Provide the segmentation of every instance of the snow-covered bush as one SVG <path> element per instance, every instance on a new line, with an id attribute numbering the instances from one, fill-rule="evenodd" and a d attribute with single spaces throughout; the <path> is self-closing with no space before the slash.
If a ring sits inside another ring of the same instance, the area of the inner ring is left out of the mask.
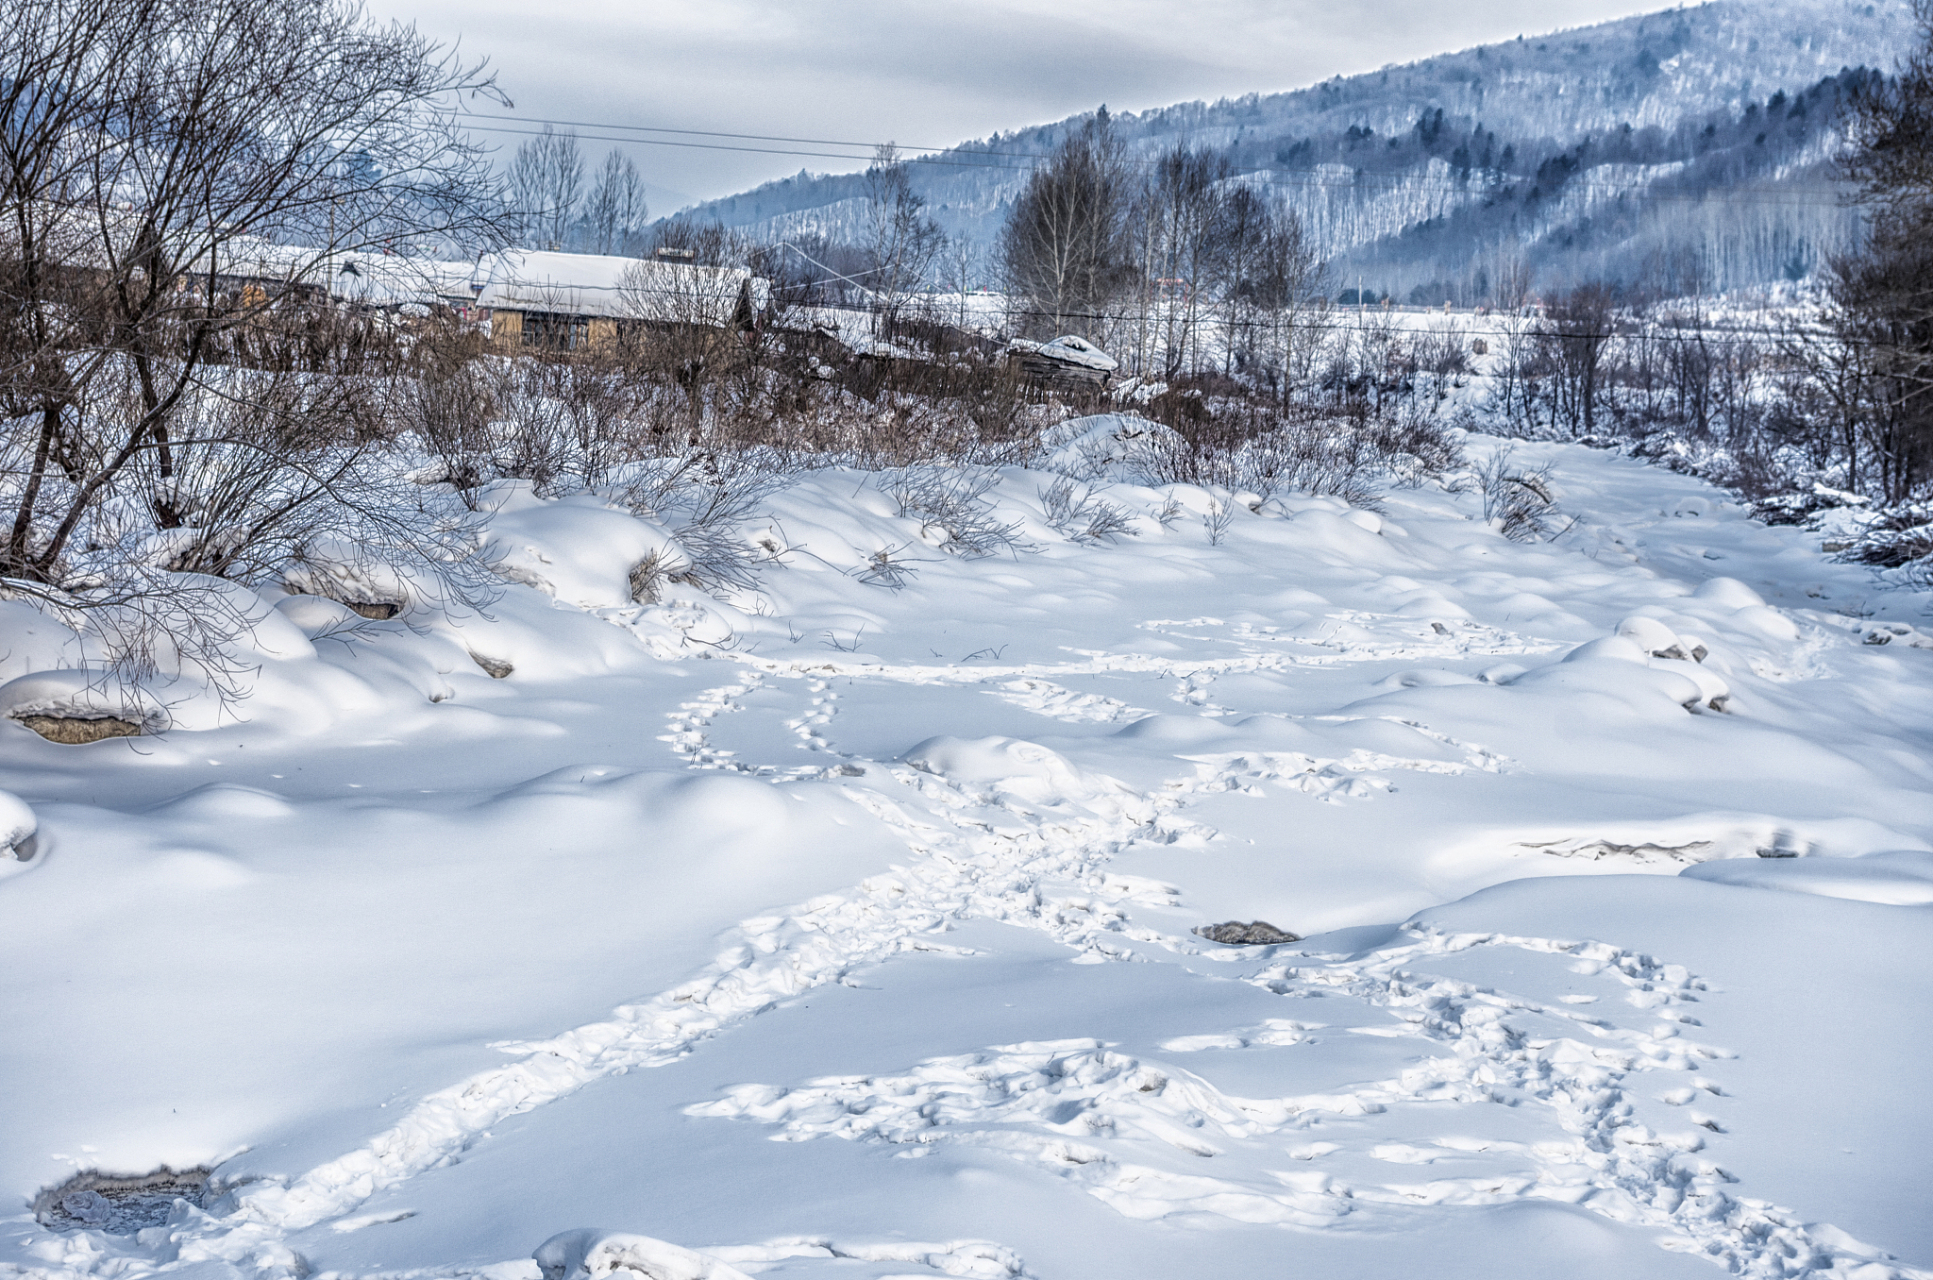
<path id="1" fill-rule="evenodd" d="M 901 514 L 920 521 L 922 535 L 940 548 L 967 559 L 985 558 L 1016 547 L 1020 527 L 998 519 L 986 496 L 1000 481 L 999 473 L 989 469 L 958 466 L 926 465 L 902 469 L 882 479 L 881 488 L 897 505 Z"/>
<path id="2" fill-rule="evenodd" d="M 1524 467 L 1512 463 L 1513 450 L 1506 445 L 1475 466 L 1474 472 L 1483 500 L 1483 519 L 1494 524 L 1504 536 L 1514 541 L 1534 541 L 1549 535 L 1555 529 L 1559 519 L 1550 466 Z"/>
<path id="3" fill-rule="evenodd" d="M 1130 515 L 1120 507 L 1097 496 L 1092 489 L 1068 476 L 1061 476 L 1039 493 L 1048 524 L 1075 542 L 1097 542 L 1134 534 Z"/>

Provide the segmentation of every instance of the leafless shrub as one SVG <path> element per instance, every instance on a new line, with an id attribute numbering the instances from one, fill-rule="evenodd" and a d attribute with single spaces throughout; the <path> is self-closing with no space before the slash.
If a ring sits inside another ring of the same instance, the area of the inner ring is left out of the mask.
<path id="1" fill-rule="evenodd" d="M 1154 451 L 1150 478 L 1156 483 L 1187 483 L 1250 493 L 1263 500 L 1279 492 L 1289 491 L 1341 497 L 1354 505 L 1373 505 L 1373 482 L 1388 457 L 1381 441 L 1350 420 L 1331 418 L 1280 419 L 1251 436 L 1198 434 L 1192 439 L 1168 440 Z"/>
<path id="2" fill-rule="evenodd" d="M 401 427 L 412 432 L 437 465 L 421 477 L 425 481 L 447 483 L 469 503 L 475 490 L 496 472 L 491 425 L 500 418 L 499 393 L 505 380 L 485 361 L 464 361 L 453 368 L 433 370 L 407 382 L 397 402 Z"/>
<path id="3" fill-rule="evenodd" d="M 1130 515 L 1124 509 L 1097 496 L 1092 489 L 1070 477 L 1062 476 L 1039 494 L 1048 524 L 1071 540 L 1077 542 L 1095 542 L 1133 535 Z"/>
<path id="4" fill-rule="evenodd" d="M 645 604 L 655 603 L 660 597 L 664 582 L 670 577 L 670 557 L 655 549 L 644 557 L 628 571 L 628 585 L 630 598 L 636 603 Z"/>
<path id="5" fill-rule="evenodd" d="M 1419 370 L 1426 376 L 1432 400 L 1443 400 L 1470 373 L 1470 354 L 1461 332 L 1453 330 L 1430 330 L 1418 336 L 1413 343 L 1414 356 Z"/>
<path id="6" fill-rule="evenodd" d="M 881 586 L 896 591 L 905 586 L 918 572 L 913 562 L 904 554 L 908 548 L 904 545 L 897 547 L 882 548 L 871 555 L 864 566 L 852 576 L 866 585 Z"/>
<path id="7" fill-rule="evenodd" d="M 1203 525 L 1211 545 L 1220 545 L 1224 539 L 1233 519 L 1233 507 L 1231 503 L 1220 500 L 1211 500 L 1208 509 L 1203 515 Z"/>
<path id="8" fill-rule="evenodd" d="M 104 716 L 139 726 L 144 733 L 166 728 L 171 715 L 143 686 L 153 676 L 204 682 L 224 702 L 240 697 L 255 660 L 235 643 L 248 635 L 256 619 L 243 598 L 226 582 L 200 575 L 173 573 L 137 564 L 116 565 L 113 576 L 77 576 L 58 588 L 15 578 L 0 583 L 0 595 L 34 605 L 80 634 L 92 683 L 86 688 L 84 719 Z M 57 719 L 71 718 L 64 712 L 50 713 Z"/>
<path id="9" fill-rule="evenodd" d="M 1514 541 L 1535 541 L 1550 535 L 1560 516 L 1552 486 L 1550 464 L 1531 469 L 1514 466 L 1512 460 L 1513 449 L 1505 446 L 1474 467 L 1483 501 L 1484 518 L 1497 524 L 1504 536 Z"/>
<path id="10" fill-rule="evenodd" d="M 901 514 L 920 521 L 923 536 L 941 535 L 940 548 L 965 559 L 980 559 L 1017 548 L 1019 525 L 998 521 L 986 496 L 999 482 L 999 474 L 989 469 L 957 466 L 927 465 L 904 468 L 882 479 L 881 488 L 898 506 Z"/>
<path id="11" fill-rule="evenodd" d="M 662 520 L 674 535 L 684 555 L 683 564 L 659 567 L 666 580 L 687 581 L 711 591 L 753 590 L 767 553 L 745 535 L 744 525 L 755 517 L 763 500 L 785 484 L 796 469 L 783 456 L 767 451 L 728 452 L 715 449 L 692 449 L 675 456 L 651 458 L 636 465 L 620 493 L 637 513 Z"/>
<path id="12" fill-rule="evenodd" d="M 23 0 L 0 7 L 0 102 L 8 159 L 1 165 L 0 326 L 0 504 L 8 510 L 0 570 L 45 609 L 79 619 L 104 679 L 128 686 L 150 673 L 207 674 L 215 688 L 232 694 L 248 615 L 208 573 L 256 583 L 272 580 L 280 560 L 323 535 L 362 538 L 372 554 L 462 569 L 462 535 L 393 490 L 374 461 L 389 448 L 385 391 L 407 350 L 390 318 L 331 305 L 330 265 L 396 240 L 490 243 L 497 229 L 487 156 L 455 125 L 459 100 L 494 93 L 489 77 L 404 25 L 379 25 L 348 0 L 102 4 L 78 0 Z"/>

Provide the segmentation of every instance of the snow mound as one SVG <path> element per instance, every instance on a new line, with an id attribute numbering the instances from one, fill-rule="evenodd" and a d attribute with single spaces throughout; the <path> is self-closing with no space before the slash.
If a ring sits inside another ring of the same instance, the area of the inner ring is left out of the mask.
<path id="1" fill-rule="evenodd" d="M 1693 592 L 1693 597 L 1735 609 L 1766 605 L 1764 599 L 1755 591 L 1744 583 L 1730 577 L 1716 577 L 1702 584 Z"/>
<path id="2" fill-rule="evenodd" d="M 580 1228 L 555 1235 L 538 1247 L 532 1256 L 543 1272 L 544 1280 L 600 1280 L 622 1269 L 649 1280 L 749 1280 L 745 1273 L 713 1258 L 655 1238 L 592 1228 Z"/>
<path id="3" fill-rule="evenodd" d="M 346 539 L 322 538 L 305 545 L 300 556 L 283 569 L 283 583 L 289 594 L 317 595 L 341 601 L 365 617 L 386 618 L 407 611 L 412 604 L 438 596 L 434 589 L 427 591 L 410 575 L 371 554 L 369 549 Z"/>
<path id="4" fill-rule="evenodd" d="M 1084 478 L 1106 478 L 1139 482 L 1146 478 L 1151 463 L 1160 453 L 1182 441 L 1175 430 L 1133 413 L 1092 415 L 1069 420 L 1047 430 L 1039 439 L 1045 454 L 1040 467 Z"/>
<path id="5" fill-rule="evenodd" d="M 72 629 L 27 603 L 13 600 L 0 600 L 0 634 L 5 636 L 5 645 L 0 650 L 0 681 L 43 670 L 54 669 L 71 664 L 79 653 L 79 637 Z"/>
<path id="6" fill-rule="evenodd" d="M 505 502 L 492 519 L 484 557 L 501 577 L 530 585 L 560 601 L 588 609 L 625 607 L 645 595 L 632 582 L 632 569 L 648 561 L 676 574 L 689 559 L 666 529 L 588 493 L 546 502 L 519 490 L 497 495 Z"/>
<path id="7" fill-rule="evenodd" d="M 1686 641 L 1654 618 L 1637 617 L 1620 624 L 1618 634 L 1583 643 L 1561 659 L 1563 666 L 1574 663 L 1601 668 L 1607 681 L 1637 688 L 1638 680 L 1613 678 L 1610 664 L 1634 664 L 1664 675 L 1664 679 L 1648 678 L 1643 683 L 1666 693 L 1689 711 L 1702 707 L 1722 712 L 1733 698 L 1731 688 L 1717 675 L 1700 664 L 1707 649 L 1695 640 Z M 1783 621 L 1782 615 L 1762 610 Z"/>
<path id="8" fill-rule="evenodd" d="M 1903 851 L 1869 855 L 1862 858 L 1782 858 L 1704 863 L 1687 868 L 1680 875 L 1724 884 L 1778 890 L 1871 903 L 1912 906 L 1933 904 L 1933 852 Z"/>
<path id="9" fill-rule="evenodd" d="M 0 791 L 0 854 L 11 853 L 18 857 L 23 848 L 30 848 L 29 842 L 33 839 L 38 825 L 36 816 L 28 805 L 10 792 Z"/>
<path id="10" fill-rule="evenodd" d="M 1617 629 L 1616 636 L 1630 641 L 1650 656 L 1658 658 L 1689 659 L 1702 662 L 1710 651 L 1694 637 L 1684 637 L 1656 618 L 1643 615 L 1635 615 L 1622 620 Z"/>
<path id="11" fill-rule="evenodd" d="M 20 720 L 32 717 L 79 720 L 126 720 L 140 725 L 147 732 L 158 732 L 170 718 L 165 708 L 143 689 L 114 687 L 97 671 L 79 670 L 42 671 L 18 678 L 0 686 L 0 716 Z"/>

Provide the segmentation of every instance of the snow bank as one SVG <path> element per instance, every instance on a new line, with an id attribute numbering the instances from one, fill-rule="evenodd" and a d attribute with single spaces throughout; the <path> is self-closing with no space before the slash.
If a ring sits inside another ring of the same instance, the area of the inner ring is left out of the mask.
<path id="1" fill-rule="evenodd" d="M 1909 906 L 1933 904 L 1933 852 L 1908 851 L 1872 854 L 1856 859 L 1840 858 L 1779 859 L 1707 863 L 1687 868 L 1681 875 L 1722 884 L 1754 887 L 1865 902 Z"/>
<path id="2" fill-rule="evenodd" d="M 542 1271 L 544 1280 L 603 1280 L 618 1271 L 634 1272 L 645 1280 L 749 1280 L 745 1273 L 714 1259 L 655 1238 L 586 1228 L 561 1233 L 544 1242 L 532 1255 Z"/>
<path id="3" fill-rule="evenodd" d="M 34 836 L 38 825 L 36 816 L 28 805 L 10 792 L 0 791 L 0 858 L 10 854 L 18 858 Z"/>

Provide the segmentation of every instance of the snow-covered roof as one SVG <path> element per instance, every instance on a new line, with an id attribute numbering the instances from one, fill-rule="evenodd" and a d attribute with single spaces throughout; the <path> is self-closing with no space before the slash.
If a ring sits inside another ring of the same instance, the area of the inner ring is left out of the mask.
<path id="1" fill-rule="evenodd" d="M 732 323 L 749 288 L 753 306 L 757 306 L 770 288 L 745 268 L 708 267 L 616 256 L 516 250 L 487 258 L 478 264 L 476 280 L 483 285 L 478 301 L 493 308 L 663 322 L 725 326 Z"/>
<path id="2" fill-rule="evenodd" d="M 468 262 L 439 260 L 399 255 L 369 254 L 348 254 L 329 259 L 331 275 L 330 292 L 336 297 L 377 306 L 413 302 L 441 302 L 466 305 L 475 300 L 471 282 L 475 268 Z"/>
<path id="3" fill-rule="evenodd" d="M 1045 343 L 1016 339 L 1009 345 L 1008 352 L 1039 356 L 1055 362 L 1109 374 L 1119 368 L 1118 362 L 1087 341 L 1075 335 L 1063 335 Z"/>

